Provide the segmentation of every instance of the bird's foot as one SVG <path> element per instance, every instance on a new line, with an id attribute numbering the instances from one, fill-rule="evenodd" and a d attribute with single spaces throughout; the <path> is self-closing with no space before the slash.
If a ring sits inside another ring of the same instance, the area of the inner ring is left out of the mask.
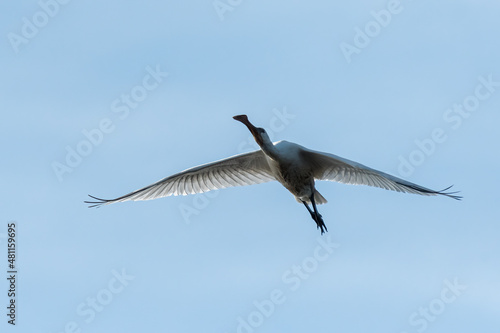
<path id="1" fill-rule="evenodd" d="M 320 229 L 322 236 L 325 232 L 329 231 L 328 230 L 322 218 L 321 214 L 318 213 L 316 217 L 314 219 L 317 225 L 317 229 Z"/>

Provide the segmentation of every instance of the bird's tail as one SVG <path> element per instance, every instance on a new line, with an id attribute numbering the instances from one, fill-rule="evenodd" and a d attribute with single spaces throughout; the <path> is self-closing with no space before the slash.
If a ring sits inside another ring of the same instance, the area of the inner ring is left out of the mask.
<path id="1" fill-rule="evenodd" d="M 315 189 L 314 195 L 314 199 L 316 203 L 317 204 L 326 204 L 328 201 L 316 190 Z"/>

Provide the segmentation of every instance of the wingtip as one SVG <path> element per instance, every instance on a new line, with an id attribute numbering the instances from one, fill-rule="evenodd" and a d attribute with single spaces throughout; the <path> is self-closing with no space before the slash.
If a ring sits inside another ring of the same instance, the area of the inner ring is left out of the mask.
<path id="1" fill-rule="evenodd" d="M 99 198 L 88 194 L 88 196 L 97 201 L 84 201 L 84 203 L 89 205 L 88 208 L 98 208 L 103 205 L 109 203 L 110 200 Z"/>
<path id="2" fill-rule="evenodd" d="M 454 195 L 460 193 L 460 191 L 449 192 L 445 192 L 447 191 L 453 187 L 455 185 L 452 185 L 440 191 L 438 191 L 435 193 L 446 196 L 459 201 L 463 199 L 463 197 L 458 195 Z"/>
<path id="3" fill-rule="evenodd" d="M 452 185 L 442 190 L 438 191 L 432 190 L 418 186 L 415 186 L 397 182 L 399 184 L 410 188 L 414 190 L 418 191 L 418 193 L 425 195 L 442 195 L 457 200 L 462 200 L 463 196 L 454 195 L 461 192 L 460 191 L 448 192 L 446 192 L 454 186 L 455 185 Z"/>

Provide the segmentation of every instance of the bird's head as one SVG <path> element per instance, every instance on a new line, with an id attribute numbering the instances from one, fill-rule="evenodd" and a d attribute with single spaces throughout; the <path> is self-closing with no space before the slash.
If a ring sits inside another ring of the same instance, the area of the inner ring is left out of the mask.
<path id="1" fill-rule="evenodd" d="M 265 143 L 270 143 L 272 144 L 265 130 L 266 129 L 256 127 L 252 124 L 249 121 L 247 116 L 245 115 L 237 115 L 232 118 L 243 123 L 249 129 L 258 145 L 262 147 Z"/>

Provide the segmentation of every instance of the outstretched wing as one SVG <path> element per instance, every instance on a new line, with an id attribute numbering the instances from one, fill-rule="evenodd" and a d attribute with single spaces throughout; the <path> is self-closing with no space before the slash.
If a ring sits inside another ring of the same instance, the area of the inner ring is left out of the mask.
<path id="1" fill-rule="evenodd" d="M 315 178 L 319 180 L 328 180 L 348 184 L 372 186 L 394 191 L 418 194 L 423 195 L 442 195 L 458 200 L 463 197 L 454 195 L 459 192 L 446 192 L 451 186 L 441 191 L 432 190 L 377 170 L 368 167 L 356 162 L 331 154 L 311 150 L 304 148 L 301 152 L 303 158 L 311 164 L 313 168 Z"/>
<path id="2" fill-rule="evenodd" d="M 89 204 L 89 208 L 107 204 L 132 200 L 149 200 L 174 195 L 184 195 L 207 192 L 207 191 L 236 186 L 251 185 L 267 182 L 275 179 L 270 169 L 265 154 L 259 150 L 253 152 L 236 155 L 225 159 L 191 168 L 163 179 L 150 185 L 130 193 L 114 199 L 102 199 L 89 195 L 89 196 L 97 201 L 84 201 Z"/>

